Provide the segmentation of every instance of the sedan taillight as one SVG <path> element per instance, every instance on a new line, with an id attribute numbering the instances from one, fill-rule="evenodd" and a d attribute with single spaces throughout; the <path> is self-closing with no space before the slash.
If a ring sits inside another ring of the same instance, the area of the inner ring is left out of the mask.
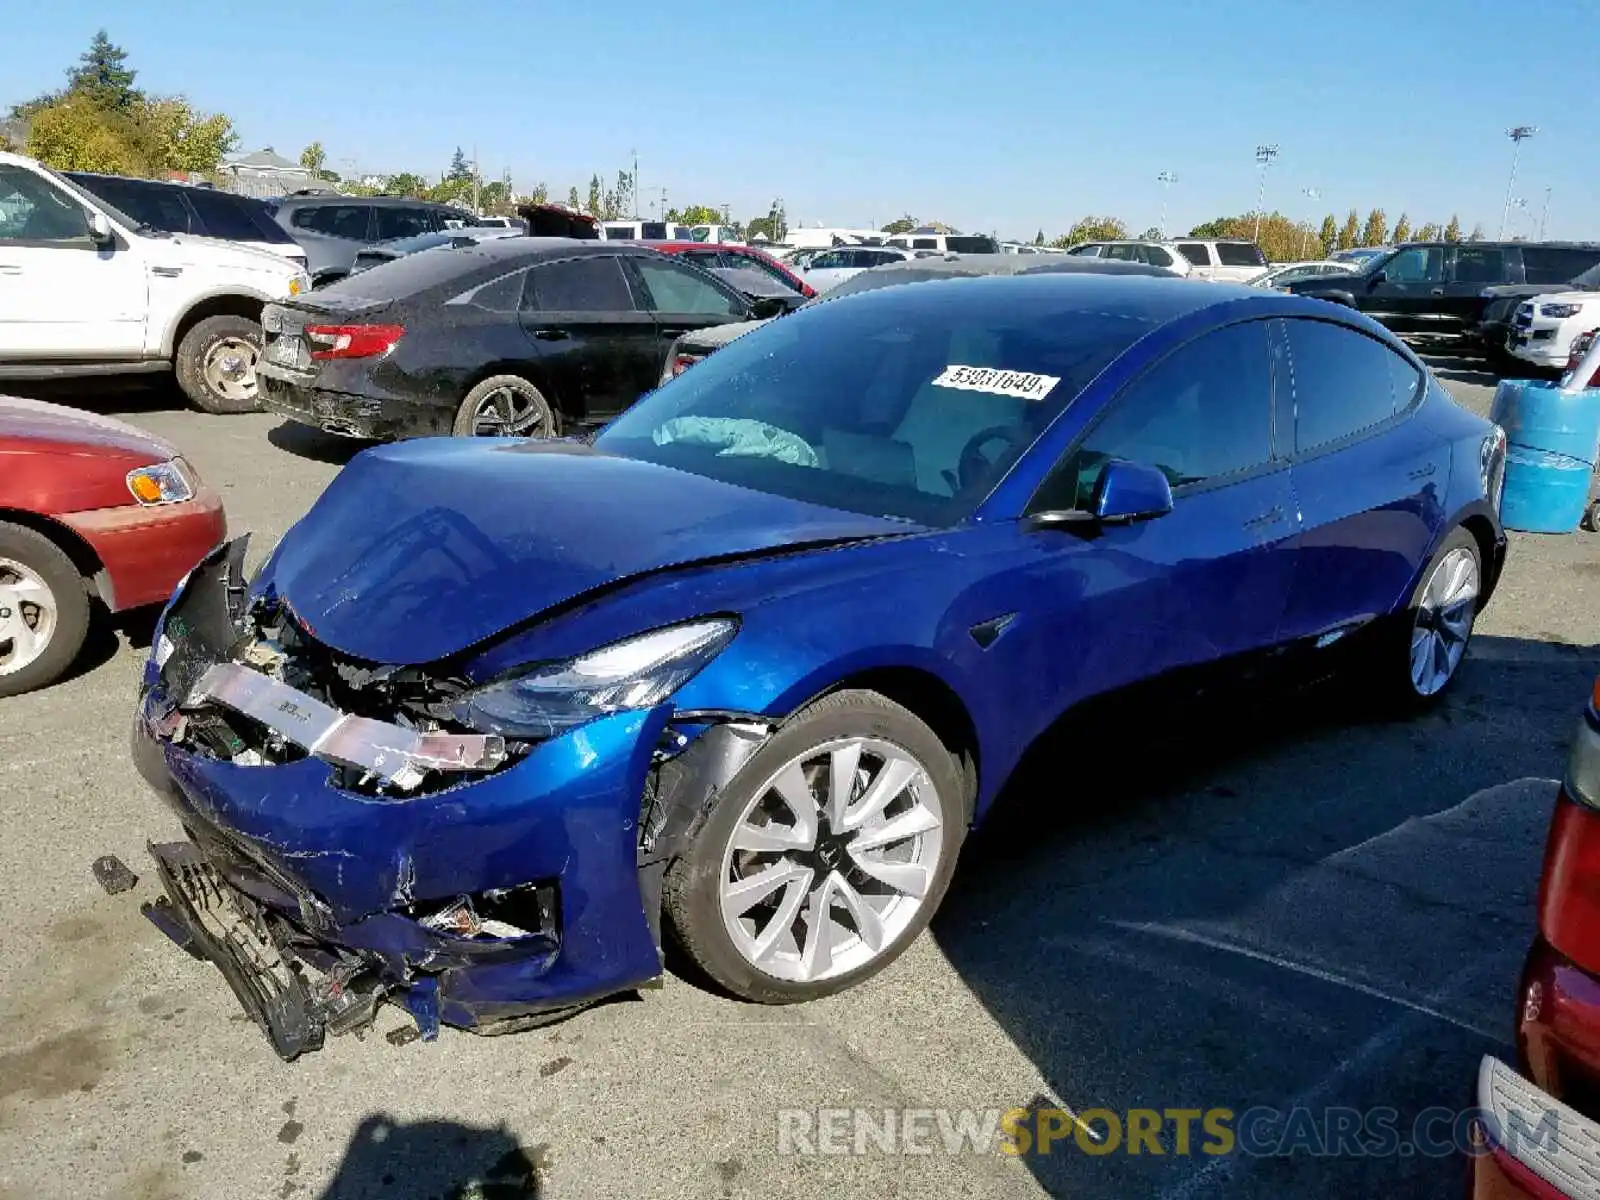
<path id="1" fill-rule="evenodd" d="M 671 366 L 671 373 L 673 377 L 680 375 L 690 367 L 702 360 L 703 356 L 697 355 L 679 354 L 674 356 Z"/>
<path id="2" fill-rule="evenodd" d="M 397 325 L 307 325 L 303 333 L 312 346 L 311 358 L 316 360 L 349 359 L 372 357 L 388 353 L 404 335 L 404 327 Z"/>

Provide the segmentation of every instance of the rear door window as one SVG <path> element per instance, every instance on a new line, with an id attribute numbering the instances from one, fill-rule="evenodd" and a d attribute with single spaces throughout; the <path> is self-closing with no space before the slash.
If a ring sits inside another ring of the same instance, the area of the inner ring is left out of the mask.
<path id="1" fill-rule="evenodd" d="M 1190 264 L 1200 267 L 1208 267 L 1212 265 L 1208 248 L 1204 243 L 1189 242 L 1178 244 L 1178 250 Z"/>
<path id="2" fill-rule="evenodd" d="M 1264 254 L 1256 245 L 1248 243 L 1235 243 L 1223 242 L 1216 245 L 1220 265 L 1235 267 L 1245 266 L 1250 267 L 1263 267 L 1267 265 Z"/>
<path id="3" fill-rule="evenodd" d="M 938 241 L 934 238 L 914 238 L 911 244 L 911 249 L 923 249 L 938 250 Z"/>
<path id="4" fill-rule="evenodd" d="M 1600 250 L 1531 246 L 1525 245 L 1522 249 L 1526 284 L 1553 284 L 1570 282 L 1600 261 Z"/>
<path id="5" fill-rule="evenodd" d="M 377 216 L 376 240 L 382 241 L 411 236 L 434 231 L 434 224 L 430 210 L 424 208 L 407 206 L 378 206 L 376 210 Z"/>
<path id="6" fill-rule="evenodd" d="M 1504 251 L 1498 248 L 1487 248 L 1468 245 L 1458 245 L 1455 250 L 1451 281 L 1455 283 L 1485 285 L 1507 283 Z"/>
<path id="7" fill-rule="evenodd" d="M 294 226 L 328 236 L 357 241 L 367 241 L 371 207 L 366 205 L 318 205 L 298 208 L 294 211 L 291 221 Z"/>
<path id="8" fill-rule="evenodd" d="M 1379 424 L 1409 406 L 1421 389 L 1421 375 L 1409 361 L 1376 339 L 1344 326 L 1303 318 L 1285 320 L 1294 403 L 1296 453 L 1305 453 L 1342 440 Z"/>
<path id="9" fill-rule="evenodd" d="M 612 255 L 594 255 L 564 261 L 541 264 L 528 273 L 528 285 L 524 292 L 523 307 L 548 312 L 582 312 L 605 313 L 635 311 L 636 306 L 618 258 Z"/>
<path id="10" fill-rule="evenodd" d="M 1174 265 L 1174 260 L 1169 252 L 1161 246 L 1143 246 L 1142 251 L 1143 261 L 1150 265 L 1169 268 Z"/>

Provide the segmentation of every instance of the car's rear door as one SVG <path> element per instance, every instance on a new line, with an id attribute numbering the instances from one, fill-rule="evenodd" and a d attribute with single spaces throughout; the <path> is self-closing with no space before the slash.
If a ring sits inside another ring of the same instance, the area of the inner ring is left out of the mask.
<path id="1" fill-rule="evenodd" d="M 1450 469 L 1449 446 L 1431 437 L 1410 415 L 1429 383 L 1424 373 L 1412 360 L 1379 339 L 1339 323 L 1293 317 L 1278 324 L 1292 386 L 1282 397 L 1282 423 L 1293 425 L 1294 455 L 1291 474 L 1302 520 L 1295 553 L 1296 568 L 1285 615 L 1285 630 L 1290 638 L 1330 636 L 1392 610 L 1407 599 L 1405 593 L 1444 518 L 1442 500 Z"/>
<path id="2" fill-rule="evenodd" d="M 640 303 L 654 320 L 657 339 L 656 353 L 649 370 L 650 380 L 645 389 L 655 386 L 672 345 L 677 337 L 697 330 L 747 319 L 751 316 L 747 302 L 735 291 L 701 271 L 666 256 L 657 254 L 627 256 L 624 262 L 631 270 Z"/>
<path id="3" fill-rule="evenodd" d="M 553 389 L 558 407 L 588 423 L 603 421 L 626 408 L 658 382 L 665 350 L 658 353 L 657 325 L 653 317 L 636 302 L 635 293 L 618 255 L 601 253 L 542 263 L 528 271 L 519 317 L 546 386 Z"/>
<path id="4" fill-rule="evenodd" d="M 1177 243 L 1177 249 L 1192 267 L 1191 275 L 1200 278 L 1213 278 L 1216 266 L 1210 247 L 1205 242 L 1195 241 L 1182 241 Z"/>
<path id="5" fill-rule="evenodd" d="M 1439 305 L 1441 333 L 1461 334 L 1477 325 L 1488 301 L 1482 294 L 1487 287 L 1523 283 L 1520 257 L 1516 249 L 1492 245 L 1457 244 L 1451 248 L 1447 259 L 1444 295 Z"/>
<path id="6" fill-rule="evenodd" d="M 1214 664 L 1268 650 L 1277 643 L 1290 581 L 1296 517 L 1288 464 L 1276 451 L 1272 421 L 1272 358 L 1268 321 L 1252 321 L 1213 330 L 1171 352 L 1127 387 L 1048 478 L 1030 509 L 1091 509 L 1097 480 L 1106 460 L 1122 459 L 1161 469 L 1173 485 L 1174 508 L 1170 514 L 1138 524 L 1101 528 L 1090 537 L 1058 532 L 1051 569 L 1058 577 L 1060 658 L 1040 668 L 1057 674 L 1057 697 L 1066 703 L 1183 668 Z"/>

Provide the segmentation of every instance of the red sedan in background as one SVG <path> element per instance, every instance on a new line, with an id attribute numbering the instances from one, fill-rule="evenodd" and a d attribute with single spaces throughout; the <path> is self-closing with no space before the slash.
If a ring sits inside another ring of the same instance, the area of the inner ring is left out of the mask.
<path id="1" fill-rule="evenodd" d="M 1473 1160 L 1473 1200 L 1516 1198 L 1588 1200 L 1600 1196 L 1600 684 L 1598 680 L 1577 731 L 1549 830 L 1537 907 L 1538 931 L 1524 968 L 1516 1011 L 1520 1074 L 1491 1056 L 1484 1059 L 1479 1074 L 1477 1103 L 1484 1111 L 1484 1151 Z"/>
<path id="2" fill-rule="evenodd" d="M 703 268 L 755 268 L 764 272 L 807 299 L 813 298 L 817 293 L 797 275 L 766 253 L 749 246 L 724 244 L 713 244 L 691 241 L 653 241 L 646 244 L 660 252 L 682 257 L 687 261 Z"/>
<path id="3" fill-rule="evenodd" d="M 169 444 L 120 421 L 48 403 L 0 395 L 0 696 L 19 694 L 52 683 L 72 665 L 85 641 L 96 600 L 114 614 L 166 600 L 186 573 L 226 535 L 222 501 Z"/>

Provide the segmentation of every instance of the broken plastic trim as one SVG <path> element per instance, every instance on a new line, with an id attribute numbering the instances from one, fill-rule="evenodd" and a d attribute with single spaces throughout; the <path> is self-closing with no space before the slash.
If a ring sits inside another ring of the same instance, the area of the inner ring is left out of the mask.
<path id="1" fill-rule="evenodd" d="M 209 667 L 180 706 L 189 710 L 210 701 L 252 719 L 312 755 L 342 766 L 361 769 L 404 791 L 418 787 L 427 771 L 492 771 L 507 760 L 505 740 L 497 735 L 426 733 L 379 720 L 347 714 L 281 682 L 236 663 L 219 663 Z"/>

